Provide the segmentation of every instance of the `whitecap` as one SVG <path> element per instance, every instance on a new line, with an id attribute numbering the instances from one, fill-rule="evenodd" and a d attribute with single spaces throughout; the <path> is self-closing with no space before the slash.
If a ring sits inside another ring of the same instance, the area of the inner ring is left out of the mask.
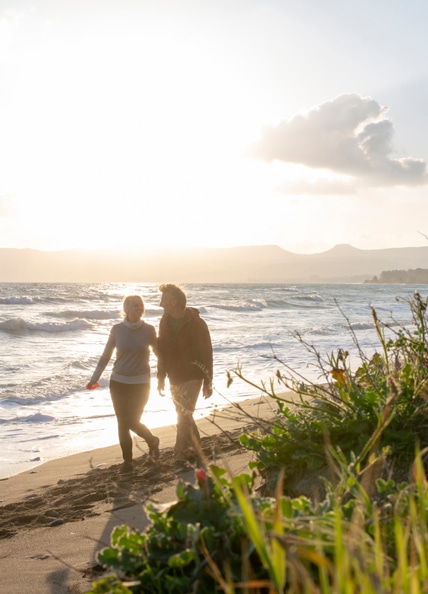
<path id="1" fill-rule="evenodd" d="M 294 295 L 292 299 L 300 300 L 304 300 L 318 302 L 323 302 L 324 300 L 318 293 L 314 292 L 312 293 L 302 293 L 298 295 Z"/>
<path id="2" fill-rule="evenodd" d="M 56 419 L 53 416 L 40 413 L 36 413 L 26 416 L 19 416 L 9 420 L 8 422 L 13 423 L 19 422 L 22 423 L 44 423 L 53 421 Z"/>
<path id="3" fill-rule="evenodd" d="M 102 310 L 65 310 L 60 312 L 53 312 L 49 314 L 51 317 L 68 318 L 79 318 L 87 319 L 104 320 L 117 319 L 120 315 L 119 311 L 115 310 L 110 310 L 106 311 Z"/>
<path id="4" fill-rule="evenodd" d="M 256 299 L 251 299 L 243 302 L 234 303 L 229 305 L 223 304 L 215 306 L 217 309 L 229 311 L 244 312 L 251 312 L 258 311 L 262 310 L 266 308 L 266 303 L 264 300 Z"/>
<path id="5" fill-rule="evenodd" d="M 9 297 L 7 298 L 0 298 L 0 304 L 9 305 L 29 305 L 37 303 L 38 303 L 42 300 L 38 297 Z"/>
<path id="6" fill-rule="evenodd" d="M 373 322 L 354 322 L 356 323 L 351 323 L 350 326 L 353 330 L 371 330 L 375 327 L 374 326 Z"/>
<path id="7" fill-rule="evenodd" d="M 6 333 L 16 335 L 34 333 L 53 333 L 70 332 L 84 330 L 93 327 L 90 323 L 84 319 L 80 320 L 76 319 L 66 323 L 48 323 L 50 322 L 35 323 L 29 322 L 19 317 L 0 322 L 0 331 Z"/>

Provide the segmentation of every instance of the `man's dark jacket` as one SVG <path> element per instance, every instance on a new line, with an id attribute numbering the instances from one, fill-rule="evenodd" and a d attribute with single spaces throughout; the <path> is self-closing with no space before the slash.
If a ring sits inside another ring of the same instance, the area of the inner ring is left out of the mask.
<path id="1" fill-rule="evenodd" d="M 178 330 L 174 332 L 174 324 L 176 320 L 171 319 L 171 316 L 164 314 L 160 320 L 157 350 L 158 360 L 158 379 L 163 380 L 168 376 L 170 383 L 174 385 L 180 384 L 193 379 L 204 379 L 204 385 L 211 385 L 213 376 L 213 355 L 211 339 L 207 324 L 200 316 L 197 308 L 187 307 L 183 318 Z"/>

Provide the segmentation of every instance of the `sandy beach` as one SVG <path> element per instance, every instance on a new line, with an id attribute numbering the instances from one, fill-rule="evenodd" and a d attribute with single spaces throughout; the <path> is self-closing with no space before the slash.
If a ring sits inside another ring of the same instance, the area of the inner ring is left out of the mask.
<path id="1" fill-rule="evenodd" d="M 135 467 L 133 475 L 121 475 L 119 469 L 122 459 L 119 445 L 99 449 L 47 462 L 30 471 L 0 481 L 0 567 L 2 578 L 2 591 L 12 594 L 80 594 L 88 590 L 92 581 L 100 574 L 97 565 L 97 552 L 108 545 L 112 529 L 118 525 L 125 524 L 142 531 L 147 525 L 144 507 L 150 501 L 165 503 L 174 501 L 177 481 L 194 482 L 194 469 L 173 464 L 173 447 L 175 440 L 175 425 L 153 430 L 161 439 L 161 455 L 156 465 L 150 462 L 145 445 L 138 439 L 135 452 Z M 202 449 L 207 464 L 215 463 L 226 468 L 234 475 L 247 471 L 251 455 L 238 444 L 237 439 L 241 433 L 259 419 L 267 420 L 274 415 L 275 405 L 272 400 L 259 397 L 218 411 L 198 422 L 202 438 Z"/>

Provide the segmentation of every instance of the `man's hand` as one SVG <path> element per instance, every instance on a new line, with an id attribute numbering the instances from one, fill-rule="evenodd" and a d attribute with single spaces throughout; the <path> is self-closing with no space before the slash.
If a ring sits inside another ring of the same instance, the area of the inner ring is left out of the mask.
<path id="1" fill-rule="evenodd" d="M 165 395 L 164 391 L 165 389 L 165 380 L 163 379 L 158 379 L 158 392 L 160 396 L 164 397 Z"/>
<path id="2" fill-rule="evenodd" d="M 213 392 L 213 389 L 212 384 L 204 384 L 203 387 L 203 397 L 206 399 L 210 398 Z"/>

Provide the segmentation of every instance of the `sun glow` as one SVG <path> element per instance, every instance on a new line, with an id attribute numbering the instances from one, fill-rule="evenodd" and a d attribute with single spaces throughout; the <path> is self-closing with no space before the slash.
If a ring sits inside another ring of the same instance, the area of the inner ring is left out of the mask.
<path id="1" fill-rule="evenodd" d="M 248 244 L 277 244 L 289 250 L 312 245 L 330 247 L 346 238 L 356 246 L 422 242 L 416 231 L 427 207 L 425 195 L 423 118 L 413 109 L 416 133 L 398 146 L 387 135 L 393 132 L 393 121 L 386 120 L 366 145 L 374 158 L 372 176 L 393 190 L 400 218 L 390 209 L 381 235 L 371 209 L 379 194 L 361 174 L 361 152 L 353 140 L 352 114 L 366 124 L 367 95 L 376 95 L 376 89 L 406 84 L 419 73 L 421 61 L 408 47 L 383 36 L 386 15 L 379 13 L 370 34 L 360 36 L 351 13 L 378 12 L 373 3 L 360 8 L 338 7 L 334 12 L 314 6 L 310 15 L 302 3 L 226 2 L 161 0 L 106 2 L 102 0 L 63 2 L 22 0 L 18 7 L 10 0 L 0 10 L 0 163 L 0 247 L 27 247 L 52 250 L 72 248 L 215 247 Z M 400 198 L 396 154 L 407 142 L 409 163 L 420 170 L 419 178 L 405 179 L 417 208 L 411 209 Z M 383 114 L 394 94 L 386 91 L 368 102 Z M 329 207 L 334 203 L 335 223 L 324 217 L 319 225 L 317 197 Z M 355 202 L 361 210 L 364 230 L 348 225 L 348 215 Z M 357 173 L 349 182 L 337 179 L 338 174 Z M 379 39 L 384 39 L 388 52 L 378 53 Z M 331 173 L 331 179 L 321 178 L 318 166 Z M 249 149 L 264 140 L 257 157 Z M 422 146 L 421 154 L 412 152 L 416 141 Z M 354 33 L 341 43 L 348 26 Z M 352 149 L 338 151 L 340 141 Z M 376 172 L 376 161 L 388 165 Z M 403 128 L 396 102 L 397 123 Z M 399 12 L 390 10 L 395 23 Z M 359 64 L 358 69 L 349 69 L 349 63 Z M 298 166 L 306 168 L 300 176 Z"/>
<path id="2" fill-rule="evenodd" d="M 242 183 L 243 170 L 236 166 L 236 160 L 244 167 L 246 146 L 255 130 L 248 123 L 255 99 L 243 101 L 245 90 L 236 78 L 233 62 L 228 69 L 227 49 L 221 50 L 216 39 L 205 39 L 205 53 L 196 52 L 185 27 L 156 29 L 125 37 L 117 30 L 117 43 L 112 45 L 109 36 L 83 37 L 77 46 L 74 38 L 65 34 L 60 41 L 53 26 L 45 42 L 40 44 L 27 63 L 27 76 L 17 79 L 22 97 L 32 94 L 31 106 L 20 110 L 16 145 L 12 148 L 15 171 L 9 170 L 9 176 L 20 179 L 12 197 L 14 214 L 19 220 L 22 236 L 33 246 L 39 233 L 39 249 L 62 249 L 72 247 L 132 247 L 154 245 L 199 245 L 212 241 L 204 222 L 209 213 L 210 226 L 218 243 L 225 216 L 217 208 L 233 199 Z M 25 173 L 19 177 L 17 167 L 25 162 Z M 183 222 L 192 232 L 179 233 Z M 17 139 L 24 136 L 29 139 L 23 146 Z M 34 229 L 35 219 L 45 232 Z"/>

